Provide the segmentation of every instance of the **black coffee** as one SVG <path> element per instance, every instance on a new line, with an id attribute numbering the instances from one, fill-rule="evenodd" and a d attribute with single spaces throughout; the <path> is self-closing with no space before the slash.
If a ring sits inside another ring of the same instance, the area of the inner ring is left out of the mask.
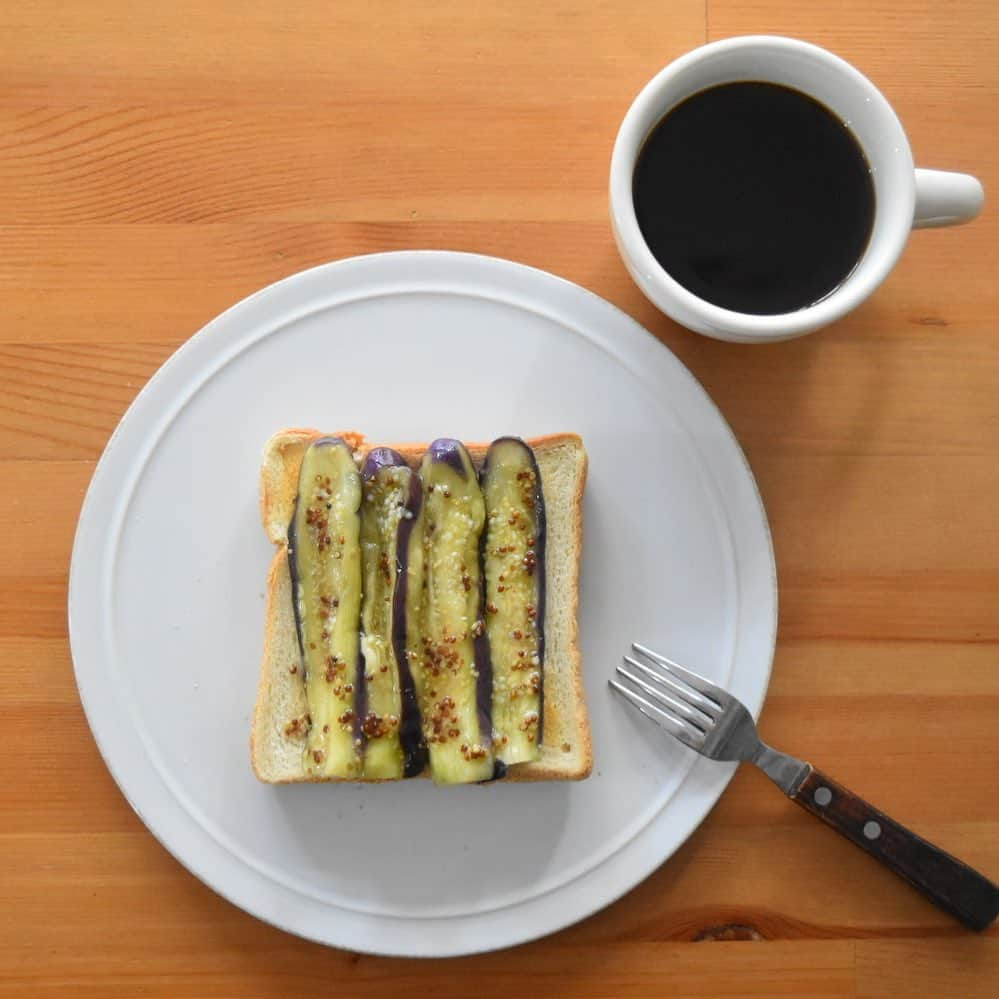
<path id="1" fill-rule="evenodd" d="M 737 82 L 716 86 L 693 95 L 669 112 L 651 131 L 637 160 L 633 183 L 634 207 L 644 239 L 663 268 L 683 286 L 706 301 L 739 312 L 770 315 L 802 309 L 822 299 L 843 282 L 865 251 L 872 229 L 876 199 L 869 165 L 859 144 L 843 121 L 812 97 L 782 86 L 756 82 Z"/>

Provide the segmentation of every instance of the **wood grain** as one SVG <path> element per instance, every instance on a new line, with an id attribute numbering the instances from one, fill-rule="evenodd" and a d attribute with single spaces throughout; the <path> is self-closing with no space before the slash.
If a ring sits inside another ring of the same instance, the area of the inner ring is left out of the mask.
<path id="1" fill-rule="evenodd" d="M 219 311 L 265 284 L 325 260 L 384 249 L 443 247 L 505 256 L 558 273 L 605 296 L 646 325 L 691 368 L 720 405 L 746 449 L 769 511 L 781 578 L 781 634 L 762 726 L 767 739 L 825 768 L 917 832 L 994 877 L 999 877 L 999 800 L 991 791 L 999 765 L 999 525 L 999 289 L 991 262 L 999 249 L 999 217 L 992 206 L 968 228 L 915 234 L 898 267 L 874 298 L 835 328 L 798 342 L 746 349 L 682 332 L 641 297 L 621 266 L 608 228 L 605 187 L 611 144 L 623 111 L 643 83 L 668 60 L 709 38 L 766 30 L 801 36 L 833 48 L 866 72 L 898 107 L 921 165 L 975 171 L 990 194 L 999 188 L 999 154 L 993 119 L 999 96 L 999 11 L 991 1 L 843 0 L 833 8 L 790 0 L 556 3 L 243 2 L 136 5 L 125 0 L 31 0 L 0 12 L 0 510 L 0 996 L 392 995 L 415 989 L 446 999 L 487 983 L 499 992 L 529 987 L 547 996 L 916 995 L 966 997 L 999 993 L 999 930 L 974 939 L 851 846 L 782 798 L 758 772 L 740 772 L 710 817 L 669 862 L 620 902 L 556 936 L 508 952 L 446 962 L 388 961 L 324 948 L 289 937 L 231 907 L 180 867 L 143 828 L 102 764 L 77 697 L 66 635 L 65 600 L 73 529 L 94 464 L 131 399 L 168 355 Z"/>
<path id="2" fill-rule="evenodd" d="M 790 797 L 808 812 L 820 819 L 909 883 L 940 909 L 952 915 L 964 926 L 977 932 L 987 930 L 999 915 L 999 888 L 989 878 L 913 832 L 818 768 L 809 767 L 801 783 L 793 789 Z"/>

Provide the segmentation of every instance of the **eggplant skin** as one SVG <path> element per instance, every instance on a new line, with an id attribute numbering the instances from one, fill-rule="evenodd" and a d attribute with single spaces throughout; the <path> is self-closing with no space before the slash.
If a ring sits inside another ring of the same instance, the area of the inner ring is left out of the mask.
<path id="1" fill-rule="evenodd" d="M 362 467 L 361 474 L 363 480 L 370 481 L 382 468 L 401 467 L 408 467 L 407 463 L 399 452 L 389 447 L 379 447 L 371 450 L 368 454 Z"/>
<path id="2" fill-rule="evenodd" d="M 474 473 L 470 458 L 462 442 L 455 439 L 445 438 L 438 438 L 431 443 L 428 449 L 428 454 L 433 462 L 450 466 L 461 478 L 468 479 L 470 472 Z"/>
<path id="3" fill-rule="evenodd" d="M 536 558 L 535 577 L 538 600 L 536 622 L 539 656 L 542 665 L 541 672 L 541 695 L 539 699 L 539 719 L 537 727 L 537 743 L 539 747 L 543 744 L 544 720 L 544 664 L 545 660 L 547 561 L 547 519 L 542 480 L 535 454 L 526 442 L 521 441 L 531 455 L 531 466 L 535 476 L 536 487 L 535 499 L 536 535 L 535 554 Z"/>
<path id="4" fill-rule="evenodd" d="M 481 533 L 479 541 L 479 553 L 478 616 L 473 633 L 473 646 L 478 675 L 476 679 L 476 703 L 481 731 L 489 733 L 492 740 L 493 728 L 493 692 L 494 670 L 489 640 L 485 628 L 486 602 L 486 576 L 484 559 L 488 525 L 486 524 Z M 494 757 L 494 769 L 492 781 L 505 776 L 506 766 L 499 759 Z"/>
<path id="5" fill-rule="evenodd" d="M 476 705 L 480 732 L 492 733 L 492 696 L 493 676 L 489 645 L 482 628 L 485 600 L 485 574 L 481 570 L 481 547 L 486 534 L 483 529 L 480 539 L 480 548 L 478 628 L 474 631 L 473 646 L 477 671 L 476 684 Z M 446 465 L 458 473 L 464 481 L 475 476 L 475 469 L 467 450 L 461 441 L 448 438 L 438 438 L 429 445 L 428 454 L 433 462 Z"/>
<path id="6" fill-rule="evenodd" d="M 412 672 L 406 654 L 406 622 L 405 613 L 410 539 L 422 505 L 422 485 L 419 478 L 399 452 L 389 447 L 377 447 L 368 452 L 361 469 L 362 482 L 370 482 L 384 469 L 397 468 L 410 472 L 403 513 L 397 529 L 395 578 L 392 596 L 392 631 L 390 637 L 391 652 L 396 664 L 399 683 L 400 706 L 398 736 L 403 758 L 403 779 L 418 776 L 426 769 L 428 756 L 422 728 L 422 721 Z M 365 679 L 358 687 L 359 695 L 364 698 L 363 711 L 367 714 L 367 683 Z"/>
<path id="7" fill-rule="evenodd" d="M 399 522 L 397 544 L 397 575 L 393 601 L 393 625 L 392 644 L 399 673 L 401 708 L 399 735 L 404 758 L 403 778 L 416 777 L 424 772 L 428 763 L 428 754 L 415 682 L 408 658 L 407 609 L 410 549 L 411 543 L 422 544 L 422 538 L 413 539 L 413 532 L 422 512 L 423 490 L 420 476 L 414 471 L 410 476 L 409 493 L 406 503 L 406 513 Z"/>

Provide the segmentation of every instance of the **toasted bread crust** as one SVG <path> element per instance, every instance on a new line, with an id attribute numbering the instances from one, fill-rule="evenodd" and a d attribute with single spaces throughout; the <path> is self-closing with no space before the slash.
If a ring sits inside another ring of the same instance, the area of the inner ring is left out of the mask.
<path id="1" fill-rule="evenodd" d="M 295 629 L 286 605 L 290 606 L 290 583 L 287 558 L 287 527 L 291 517 L 302 458 L 311 441 L 330 434 L 311 428 L 290 428 L 273 435 L 265 446 L 261 471 L 260 513 L 264 528 L 277 549 L 268 574 L 264 652 L 250 740 L 251 760 L 257 778 L 266 783 L 342 783 L 342 779 L 308 777 L 301 765 L 301 752 L 284 738 L 277 702 L 300 693 L 299 705 L 304 703 L 304 685 L 278 662 L 282 648 L 287 658 Z M 549 495 L 551 486 L 543 472 L 550 529 L 552 514 L 562 517 L 567 536 L 556 554 L 567 580 L 560 583 L 566 604 L 561 615 L 561 652 L 558 662 L 549 663 L 547 652 L 542 758 L 510 768 L 504 782 L 527 782 L 585 779 L 592 771 L 592 745 L 585 700 L 578 635 L 578 581 L 582 548 L 583 498 L 588 462 L 581 438 L 574 434 L 554 434 L 527 439 L 540 463 L 559 460 L 558 454 L 565 451 L 576 466 L 569 469 L 571 490 L 557 498 Z M 360 462 L 374 446 L 354 430 L 332 434 L 346 440 Z M 426 451 L 427 443 L 390 444 L 415 469 Z M 480 468 L 489 443 L 467 443 L 467 448 L 475 466 Z M 549 592 L 552 584 L 552 550 L 549 546 Z M 381 783 L 369 778 L 358 778 L 348 782 Z M 561 679 L 559 691 L 550 679 L 556 675 Z"/>

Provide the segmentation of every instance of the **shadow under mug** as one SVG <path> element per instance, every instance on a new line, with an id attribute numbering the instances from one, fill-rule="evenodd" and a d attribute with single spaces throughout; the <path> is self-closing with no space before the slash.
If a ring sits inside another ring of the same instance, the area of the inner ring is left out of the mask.
<path id="1" fill-rule="evenodd" d="M 740 342 L 769 342 L 797 337 L 836 321 L 870 296 L 894 267 L 913 228 L 948 225 L 968 221 L 980 212 L 984 197 L 981 183 L 971 175 L 915 168 L 906 134 L 892 107 L 876 87 L 852 65 L 820 47 L 790 38 L 760 35 L 731 38 L 699 47 L 671 63 L 645 86 L 626 113 L 614 145 L 610 173 L 610 204 L 613 230 L 624 264 L 645 295 L 661 310 L 688 329 L 724 340 Z M 687 97 L 712 86 L 735 81 L 758 81 L 784 85 L 812 96 L 836 114 L 851 129 L 868 159 L 875 190 L 875 213 L 868 247 L 852 271 L 833 292 L 809 307 L 777 315 L 759 315 L 736 312 L 711 304 L 683 287 L 658 263 L 640 232 L 634 205 L 632 186 L 636 162 L 648 133 L 670 110 Z"/>

